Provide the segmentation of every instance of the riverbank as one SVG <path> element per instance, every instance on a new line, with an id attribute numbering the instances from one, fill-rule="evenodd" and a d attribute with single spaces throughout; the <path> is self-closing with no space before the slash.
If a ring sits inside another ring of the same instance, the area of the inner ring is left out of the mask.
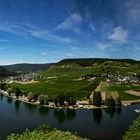
<path id="1" fill-rule="evenodd" d="M 27 96 L 26 98 L 23 94 L 23 96 L 19 96 L 18 98 L 15 96 L 11 96 L 9 97 L 8 93 L 6 91 L 0 90 L 0 94 L 1 94 L 9 98 L 12 98 L 13 100 L 17 100 L 25 103 L 28 104 L 39 106 L 44 107 L 50 108 L 63 109 L 89 109 L 87 110 L 92 109 L 97 109 L 108 108 L 107 106 L 103 105 L 102 105 L 99 107 L 98 107 L 94 105 L 89 104 L 88 101 L 84 100 L 82 101 L 78 101 L 77 100 L 76 105 L 68 106 L 55 106 L 54 102 L 49 102 L 49 105 L 42 105 L 38 102 L 40 101 L 33 102 L 29 102 L 27 98 Z M 126 106 L 134 104 L 139 104 L 140 102 L 140 100 L 130 100 L 128 101 L 122 101 L 122 105 L 120 106 Z"/>

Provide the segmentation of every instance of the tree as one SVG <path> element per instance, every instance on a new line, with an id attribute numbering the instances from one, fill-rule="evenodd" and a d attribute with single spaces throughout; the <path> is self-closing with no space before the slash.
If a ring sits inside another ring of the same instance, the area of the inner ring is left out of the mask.
<path id="1" fill-rule="evenodd" d="M 64 105 L 65 98 L 65 95 L 63 94 L 61 94 L 59 95 L 54 98 L 54 102 L 57 107 L 59 103 L 60 106 L 62 106 Z"/>
<path id="2" fill-rule="evenodd" d="M 17 98 L 21 95 L 23 94 L 21 90 L 17 87 L 13 89 L 13 91 L 15 94 L 16 98 Z"/>
<path id="3" fill-rule="evenodd" d="M 67 94 L 66 96 L 65 94 L 65 99 L 68 103 L 68 105 L 75 105 L 76 104 L 76 100 L 75 100 L 73 95 L 71 94 Z"/>
<path id="4" fill-rule="evenodd" d="M 13 92 L 12 88 L 8 88 L 7 91 L 7 92 L 10 98 L 12 92 Z"/>
<path id="5" fill-rule="evenodd" d="M 48 104 L 48 99 L 49 99 L 47 95 L 44 95 L 44 105 L 48 105 L 49 103 Z"/>
<path id="6" fill-rule="evenodd" d="M 6 83 L 0 83 L 0 89 L 3 90 L 7 90 L 7 86 Z"/>
<path id="7" fill-rule="evenodd" d="M 41 105 L 44 105 L 44 95 L 42 94 L 40 95 L 39 95 L 38 99 Z"/>
<path id="8" fill-rule="evenodd" d="M 116 105 L 120 106 L 121 104 L 122 106 L 121 99 L 119 97 L 116 99 Z"/>
<path id="9" fill-rule="evenodd" d="M 49 99 L 47 95 L 40 94 L 42 95 L 39 95 L 38 99 L 41 105 L 48 105 L 48 101 Z"/>
<path id="10" fill-rule="evenodd" d="M 93 95 L 93 104 L 96 106 L 100 106 L 102 101 L 101 96 L 101 92 L 97 92 L 95 91 Z"/>
<path id="11" fill-rule="evenodd" d="M 105 105 L 109 107 L 114 107 L 116 105 L 115 101 L 112 96 L 111 97 L 106 99 L 105 101 Z"/>
<path id="12" fill-rule="evenodd" d="M 34 94 L 31 92 L 29 92 L 27 96 L 29 103 L 33 98 L 34 100 Z"/>

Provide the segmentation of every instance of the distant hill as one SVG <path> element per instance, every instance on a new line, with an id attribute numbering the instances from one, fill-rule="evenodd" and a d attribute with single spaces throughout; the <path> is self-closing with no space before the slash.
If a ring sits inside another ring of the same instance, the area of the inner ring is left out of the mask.
<path id="1" fill-rule="evenodd" d="M 9 76 L 14 75 L 14 73 L 1 66 L 0 67 L 0 77 Z"/>
<path id="2" fill-rule="evenodd" d="M 53 65 L 53 63 L 43 64 L 28 64 L 24 63 L 22 64 L 16 64 L 4 66 L 4 68 L 5 68 L 13 72 L 20 73 L 24 73 L 35 72 L 44 70 L 48 68 Z"/>
<path id="3" fill-rule="evenodd" d="M 102 58 L 77 58 L 75 59 L 64 59 L 58 62 L 57 65 L 63 65 L 72 63 L 79 64 L 79 65 L 84 67 L 85 66 L 91 66 L 95 64 L 99 64 L 107 62 L 120 62 L 132 64 L 137 64 L 135 63 L 140 64 L 140 61 L 138 61 L 131 59 L 116 59 Z"/>

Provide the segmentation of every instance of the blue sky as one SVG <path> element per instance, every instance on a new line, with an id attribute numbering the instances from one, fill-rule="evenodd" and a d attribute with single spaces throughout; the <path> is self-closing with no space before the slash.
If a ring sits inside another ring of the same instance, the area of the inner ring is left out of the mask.
<path id="1" fill-rule="evenodd" d="M 140 15 L 139 17 L 140 9 L 140 0 L 0 0 L 0 65 L 3 65 L 17 63 L 45 63 L 56 62 L 62 59 L 67 58 L 85 58 L 89 57 L 108 58 L 130 58 L 140 60 Z"/>

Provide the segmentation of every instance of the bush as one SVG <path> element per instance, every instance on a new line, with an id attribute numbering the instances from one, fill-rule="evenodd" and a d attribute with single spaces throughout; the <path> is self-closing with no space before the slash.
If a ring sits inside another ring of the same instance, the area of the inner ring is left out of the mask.
<path id="1" fill-rule="evenodd" d="M 105 101 L 105 105 L 109 107 L 114 107 L 116 105 L 115 101 L 112 96 L 111 97 L 106 99 Z"/>
<path id="2" fill-rule="evenodd" d="M 101 92 L 94 92 L 93 97 L 93 105 L 98 106 L 100 106 L 102 101 L 101 96 Z"/>

